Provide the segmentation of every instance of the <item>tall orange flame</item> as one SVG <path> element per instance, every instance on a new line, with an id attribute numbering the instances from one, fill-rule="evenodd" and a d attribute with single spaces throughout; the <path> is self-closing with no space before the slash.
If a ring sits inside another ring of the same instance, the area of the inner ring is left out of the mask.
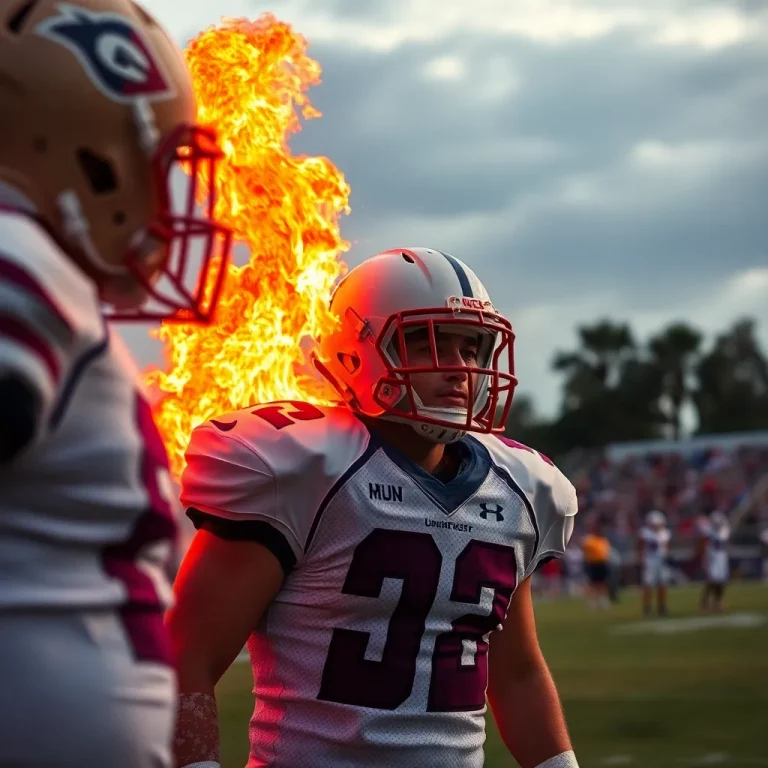
<path id="1" fill-rule="evenodd" d="M 339 256 L 350 246 L 340 235 L 339 217 L 348 210 L 349 187 L 340 171 L 325 157 L 292 156 L 286 140 L 301 128 L 300 120 L 320 117 L 305 92 L 320 81 L 321 66 L 307 55 L 307 40 L 268 13 L 256 20 L 228 19 L 198 35 L 185 50 L 199 103 L 198 120 L 216 127 L 226 159 L 219 170 L 222 195 L 216 212 L 219 219 L 234 229 L 236 239 L 249 246 L 250 258 L 246 266 L 230 268 L 215 324 L 205 327 L 165 324 L 153 334 L 163 341 L 169 370 L 150 370 L 146 381 L 161 393 L 156 408 L 156 418 L 170 455 L 172 470 L 178 477 L 184 465 L 183 455 L 193 427 L 218 414 L 257 402 L 282 399 L 324 400 L 320 382 L 307 371 L 305 354 L 311 341 L 333 322 L 326 308 L 334 282 L 346 269 Z"/>

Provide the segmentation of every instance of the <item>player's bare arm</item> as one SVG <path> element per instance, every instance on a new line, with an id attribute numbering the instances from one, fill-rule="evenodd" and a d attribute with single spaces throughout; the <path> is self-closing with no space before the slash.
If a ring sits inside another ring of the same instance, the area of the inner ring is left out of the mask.
<path id="1" fill-rule="evenodd" d="M 250 633 L 281 586 L 284 575 L 278 559 L 260 543 L 225 540 L 205 530 L 199 530 L 182 564 L 174 586 L 176 601 L 167 618 L 177 667 L 180 698 L 174 747 L 178 767 L 219 758 L 219 734 L 214 687 L 242 649 Z"/>
<path id="2" fill-rule="evenodd" d="M 494 633 L 491 637 L 489 653 L 489 682 L 487 695 L 499 732 L 511 753 L 523 768 L 535 768 L 540 765 L 573 768 L 577 766 L 556 688 L 538 642 L 531 593 L 531 581 L 529 577 L 520 584 L 512 597 L 502 631 Z"/>

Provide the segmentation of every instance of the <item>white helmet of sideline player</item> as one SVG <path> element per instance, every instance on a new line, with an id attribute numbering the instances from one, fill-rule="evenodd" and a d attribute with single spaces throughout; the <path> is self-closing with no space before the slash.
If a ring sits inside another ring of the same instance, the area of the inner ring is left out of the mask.
<path id="1" fill-rule="evenodd" d="M 719 511 L 714 511 L 709 515 L 709 520 L 712 526 L 716 529 L 720 529 L 728 525 L 728 518 L 723 512 Z"/>
<path id="2" fill-rule="evenodd" d="M 508 414 L 517 380 L 514 374 L 513 348 L 514 336 L 510 322 L 496 311 L 485 288 L 472 270 L 456 258 L 429 248 L 407 248 L 384 251 L 355 267 L 338 283 L 331 300 L 331 311 L 337 321 L 337 328 L 320 339 L 319 350 L 312 356 L 316 367 L 354 411 L 364 415 L 412 424 L 419 434 L 435 442 L 451 443 L 467 432 L 501 432 Z M 469 384 L 468 407 L 428 407 L 422 402 L 411 381 L 411 374 L 456 371 L 466 372 Z M 468 334 L 478 340 L 476 365 L 444 365 L 438 360 L 435 331 Z M 427 329 L 433 363 L 429 367 L 408 365 L 405 340 L 407 333 Z"/>
<path id="3" fill-rule="evenodd" d="M 666 526 L 666 515 L 660 510 L 650 510 L 646 516 L 646 524 L 652 527 L 656 527 L 660 528 Z"/>

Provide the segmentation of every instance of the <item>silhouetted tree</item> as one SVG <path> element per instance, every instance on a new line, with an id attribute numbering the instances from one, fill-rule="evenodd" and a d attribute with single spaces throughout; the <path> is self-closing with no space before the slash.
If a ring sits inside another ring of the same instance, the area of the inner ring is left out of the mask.
<path id="1" fill-rule="evenodd" d="M 552 368 L 566 375 L 561 413 L 552 426 L 551 442 L 557 445 L 557 451 L 566 451 L 578 447 L 586 448 L 602 446 L 612 441 L 658 437 L 661 417 L 657 407 L 661 389 L 661 377 L 656 366 L 640 358 L 631 330 L 627 324 L 602 320 L 594 325 L 579 327 L 580 348 L 574 351 L 556 353 Z"/>
<path id="2" fill-rule="evenodd" d="M 699 419 L 698 432 L 702 434 L 723 432 L 742 431 L 768 428 L 768 361 L 755 335 L 755 322 L 750 319 L 741 319 L 726 332 L 718 336 L 711 351 L 703 356 L 696 369 L 698 384 L 694 397 Z"/>
<path id="3" fill-rule="evenodd" d="M 702 333 L 684 322 L 674 323 L 653 336 L 645 346 L 636 345 L 629 324 L 604 319 L 578 329 L 579 347 L 574 350 L 557 352 L 552 363 L 553 369 L 564 375 L 562 403 L 558 417 L 548 422 L 538 417 L 530 397 L 520 392 L 515 398 L 506 431 L 510 437 L 557 457 L 576 448 L 598 448 L 612 442 L 681 436 L 681 412 L 688 401 L 693 403 L 698 414 L 700 434 L 761 429 L 768 429 L 768 360 L 757 339 L 754 320 L 742 319 L 718 337 L 708 351 L 702 349 Z"/>
<path id="4" fill-rule="evenodd" d="M 578 329 L 580 348 L 575 351 L 557 353 L 553 361 L 554 370 L 566 374 L 563 407 L 565 411 L 576 409 L 595 396 L 603 393 L 617 382 L 622 364 L 635 354 L 636 345 L 629 326 L 604 319 L 591 326 L 583 326 Z"/>
<path id="5" fill-rule="evenodd" d="M 702 333 L 684 323 L 674 323 L 650 340 L 648 345 L 653 362 L 661 369 L 663 384 L 662 409 L 671 428 L 671 438 L 677 440 L 681 435 L 681 412 L 684 405 L 690 398 L 693 387 L 694 369 L 702 339 Z"/>

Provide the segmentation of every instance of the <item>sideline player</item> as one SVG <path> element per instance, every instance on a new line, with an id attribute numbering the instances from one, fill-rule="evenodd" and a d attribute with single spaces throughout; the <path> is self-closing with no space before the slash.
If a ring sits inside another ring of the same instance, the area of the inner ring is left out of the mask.
<path id="1" fill-rule="evenodd" d="M 584 536 L 581 543 L 584 559 L 587 582 L 585 589 L 585 598 L 588 606 L 597 609 L 606 609 L 610 607 L 609 588 L 609 566 L 611 554 L 611 543 L 605 531 L 606 523 L 599 514 L 591 522 L 588 533 Z"/>
<path id="2" fill-rule="evenodd" d="M 706 526 L 702 526 L 700 544 L 700 555 L 702 559 L 705 582 L 702 592 L 700 607 L 703 612 L 722 612 L 725 587 L 729 578 L 729 558 L 727 548 L 731 533 L 727 516 L 720 511 L 711 512 Z"/>
<path id="3" fill-rule="evenodd" d="M 184 286 L 195 285 L 199 269 L 185 258 L 184 246 L 199 237 L 210 243 L 207 252 L 189 250 L 213 279 L 227 263 L 230 237 L 207 213 L 195 214 L 194 197 L 184 198 L 186 209 L 173 206 L 170 179 L 181 161 L 213 164 L 220 155 L 210 132 L 197 127 L 191 82 L 181 52 L 161 27 L 131 0 L 10 1 L 0 7 L 0 480 L 0 713 L 0 766 L 98 766 L 102 768 L 159 768 L 170 765 L 176 688 L 162 616 L 170 590 L 163 574 L 176 529 L 168 498 L 167 457 L 131 361 L 104 322 L 110 317 L 168 317 L 183 309 L 185 318 L 206 319 L 214 305 Z"/>
<path id="4" fill-rule="evenodd" d="M 768 584 L 768 527 L 764 527 L 760 532 L 759 536 L 760 552 L 762 563 L 762 582 Z"/>
<path id="5" fill-rule="evenodd" d="M 578 508 L 574 488 L 544 455 L 494 434 L 496 413 L 503 424 L 514 385 L 511 326 L 496 311 L 478 277 L 460 261 L 435 249 L 415 248 L 382 252 L 351 271 L 338 285 L 330 305 L 339 329 L 322 340 L 316 364 L 344 402 L 328 408 L 297 401 L 267 404 L 217 417 L 194 431 L 182 480 L 182 502 L 199 528 L 175 584 L 177 601 L 168 615 L 182 690 L 175 748 L 179 765 L 218 766 L 219 752 L 215 685 L 247 641 L 254 670 L 256 707 L 250 724 L 250 766 L 281 768 L 310 765 L 433 768 L 482 766 L 487 697 L 505 743 L 523 768 L 573 768 L 576 764 L 556 690 L 537 642 L 531 596 L 531 574 L 546 558 L 563 556 Z"/>
<path id="6" fill-rule="evenodd" d="M 639 532 L 639 557 L 642 573 L 642 607 L 644 616 L 650 616 L 652 612 L 655 592 L 656 602 L 656 611 L 659 616 L 666 616 L 668 612 L 667 605 L 667 586 L 669 579 L 669 573 L 667 564 L 668 550 L 671 534 L 668 527 L 665 514 L 659 510 L 652 510 L 646 515 L 645 524 Z"/>

